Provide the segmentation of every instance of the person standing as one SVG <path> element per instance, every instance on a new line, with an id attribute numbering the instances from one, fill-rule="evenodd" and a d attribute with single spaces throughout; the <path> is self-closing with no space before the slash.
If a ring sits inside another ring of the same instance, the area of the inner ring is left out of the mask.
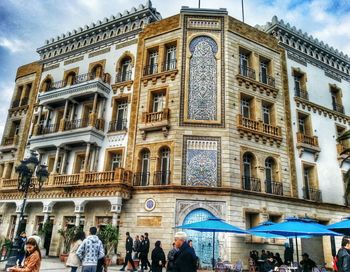
<path id="1" fill-rule="evenodd" d="M 79 247 L 83 242 L 83 241 L 85 238 L 85 233 L 82 231 L 78 231 L 73 239 L 73 243 L 70 249 L 70 253 L 69 254 L 66 262 L 66 266 L 71 267 L 71 272 L 76 272 L 78 268 L 81 264 L 80 260 L 76 253 Z"/>
<path id="2" fill-rule="evenodd" d="M 143 272 L 146 268 L 147 270 L 147 261 L 146 250 L 146 246 L 145 242 L 144 235 L 141 235 L 140 240 L 139 256 L 140 260 L 140 266 L 141 270 L 139 271 Z"/>
<path id="3" fill-rule="evenodd" d="M 17 267 L 19 266 L 9 268 L 9 272 L 40 272 L 41 260 L 41 253 L 39 249 L 39 247 L 35 239 L 33 238 L 28 238 L 27 242 L 26 243 L 26 252 L 25 256 L 24 265 L 23 267 Z"/>
<path id="4" fill-rule="evenodd" d="M 285 248 L 284 255 L 285 263 L 286 265 L 290 265 L 293 261 L 293 251 L 290 247 L 288 243 L 285 243 Z"/>
<path id="5" fill-rule="evenodd" d="M 136 235 L 133 245 L 133 251 L 135 252 L 133 258 L 133 260 L 139 259 L 140 243 L 141 243 L 140 240 L 139 235 Z"/>
<path id="6" fill-rule="evenodd" d="M 25 250 L 27 240 L 26 233 L 27 232 L 22 232 L 20 235 L 18 251 L 17 255 L 17 259 L 20 266 L 21 265 L 23 260 L 25 256 L 26 251 Z"/>
<path id="7" fill-rule="evenodd" d="M 310 256 L 306 253 L 303 253 L 302 256 L 303 259 L 302 260 L 300 263 L 300 264 L 302 268 L 303 272 L 312 272 L 313 270 L 313 268 L 317 267 L 315 262 L 308 257 Z"/>
<path id="8" fill-rule="evenodd" d="M 148 237 L 148 233 L 146 232 L 144 235 L 145 239 L 145 243 L 146 253 L 145 251 L 146 257 L 146 262 L 149 267 L 150 267 L 150 272 L 151 270 L 151 265 L 148 259 L 149 249 L 150 251 L 150 241 Z M 147 270 L 147 267 L 146 268 Z"/>
<path id="9" fill-rule="evenodd" d="M 345 236 L 342 238 L 341 247 L 338 252 L 337 255 L 338 260 L 337 263 L 338 272 L 350 272 L 350 238 L 349 236 Z"/>
<path id="10" fill-rule="evenodd" d="M 162 268 L 166 266 L 165 265 L 166 261 L 164 252 L 161 245 L 161 241 L 156 241 L 155 246 L 151 254 L 152 265 L 151 268 L 153 272 L 162 272 Z"/>
<path id="11" fill-rule="evenodd" d="M 76 254 L 82 262 L 82 272 L 96 272 L 97 267 L 97 263 L 99 259 L 104 257 L 104 248 L 102 243 L 100 239 L 96 236 L 97 231 L 97 227 L 91 227 L 89 231 L 89 235 L 81 244 L 78 249 L 76 253 Z"/>
<path id="12" fill-rule="evenodd" d="M 125 267 L 129 266 L 128 265 L 128 261 L 132 265 L 133 271 L 137 271 L 135 267 L 135 265 L 132 258 L 133 243 L 133 239 L 131 237 L 129 232 L 126 232 L 126 241 L 125 245 L 126 251 L 125 261 L 122 268 L 121 267 L 120 271 L 125 271 Z"/>
<path id="13" fill-rule="evenodd" d="M 177 252 L 178 251 L 175 245 L 175 243 L 172 244 L 173 248 L 169 251 L 167 258 L 168 262 L 167 263 L 167 270 L 165 271 L 170 272 L 175 271 L 174 262 L 175 255 Z"/>
<path id="14" fill-rule="evenodd" d="M 175 254 L 174 265 L 174 271 L 179 272 L 193 272 L 197 271 L 196 264 L 196 259 L 193 254 L 193 250 L 188 244 L 186 241 L 187 240 L 187 236 L 185 232 L 177 232 L 175 235 L 175 245 L 178 250 L 179 251 Z"/>

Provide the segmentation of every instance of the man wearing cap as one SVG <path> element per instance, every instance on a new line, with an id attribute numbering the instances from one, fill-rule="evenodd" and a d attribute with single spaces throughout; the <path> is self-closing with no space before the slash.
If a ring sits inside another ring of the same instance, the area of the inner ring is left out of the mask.
<path id="1" fill-rule="evenodd" d="M 179 251 L 175 254 L 174 261 L 174 271 L 179 272 L 193 272 L 197 271 L 196 264 L 196 258 L 193 250 L 186 241 L 187 240 L 187 236 L 185 232 L 177 232 L 175 235 L 175 246 L 178 250 Z"/>

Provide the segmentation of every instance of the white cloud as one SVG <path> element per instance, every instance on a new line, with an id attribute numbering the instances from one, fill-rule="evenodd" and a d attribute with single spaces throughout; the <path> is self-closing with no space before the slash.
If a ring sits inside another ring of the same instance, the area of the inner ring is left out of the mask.
<path id="1" fill-rule="evenodd" d="M 25 46 L 25 43 L 22 41 L 18 39 L 11 39 L 3 37 L 0 37 L 0 47 L 3 47 L 8 50 L 12 53 L 16 53 L 24 51 L 28 45 L 28 42 Z"/>
<path id="2" fill-rule="evenodd" d="M 1 89 L 0 98 L 0 139 L 1 139 L 3 134 L 7 116 L 8 114 L 8 110 L 12 96 L 14 88 L 14 83 L 6 82 L 4 83 L 0 83 L 0 91 Z"/>

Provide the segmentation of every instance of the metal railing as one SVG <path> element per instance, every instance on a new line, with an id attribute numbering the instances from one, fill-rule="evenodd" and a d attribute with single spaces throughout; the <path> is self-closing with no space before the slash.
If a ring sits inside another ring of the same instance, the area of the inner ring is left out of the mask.
<path id="1" fill-rule="evenodd" d="M 162 72 L 166 71 L 175 70 L 177 67 L 177 60 L 175 59 L 173 59 L 166 62 L 163 62 L 162 65 Z"/>
<path id="2" fill-rule="evenodd" d="M 158 73 L 158 64 L 154 64 L 152 65 L 148 65 L 144 67 L 143 75 L 145 76 L 154 74 Z"/>
<path id="3" fill-rule="evenodd" d="M 297 141 L 298 143 L 302 143 L 310 145 L 317 147 L 319 146 L 318 141 L 318 137 L 316 136 L 309 136 L 304 134 L 300 132 L 297 132 Z"/>
<path id="4" fill-rule="evenodd" d="M 309 188 L 303 187 L 303 198 L 307 200 L 309 200 L 317 202 L 322 202 L 322 194 L 321 190 L 320 190 L 313 188 Z"/>
<path id="5" fill-rule="evenodd" d="M 260 179 L 248 176 L 242 176 L 242 188 L 245 190 L 259 192 L 261 192 L 261 183 Z"/>
<path id="6" fill-rule="evenodd" d="M 261 121 L 256 121 L 245 117 L 238 113 L 237 118 L 238 126 L 247 129 L 262 133 L 268 134 L 271 135 L 281 137 L 282 133 L 281 127 L 268 124 L 264 123 Z"/>
<path id="7" fill-rule="evenodd" d="M 132 78 L 132 70 L 127 70 L 129 71 L 124 72 L 121 70 L 120 69 L 116 75 L 115 83 L 125 82 L 126 81 L 130 81 Z"/>
<path id="8" fill-rule="evenodd" d="M 282 182 L 270 181 L 266 180 L 265 183 L 265 192 L 270 194 L 279 195 L 283 196 L 283 186 Z"/>
<path id="9" fill-rule="evenodd" d="M 331 104 L 333 105 L 333 110 L 344 114 L 344 106 L 340 104 L 335 103 Z"/>
<path id="10" fill-rule="evenodd" d="M 155 173 L 154 171 L 154 176 L 153 185 L 169 185 L 170 183 L 170 171 L 156 171 Z"/>
<path id="11" fill-rule="evenodd" d="M 272 87 L 275 87 L 275 79 L 271 76 L 263 74 L 260 73 L 259 78 L 260 82 L 261 82 L 268 85 Z"/>
<path id="12" fill-rule="evenodd" d="M 12 108 L 14 108 L 19 107 L 20 103 L 20 99 L 17 99 L 13 101 L 11 107 Z"/>
<path id="13" fill-rule="evenodd" d="M 70 121 L 66 121 L 65 123 L 64 130 L 70 130 L 82 128 L 87 127 L 89 124 L 89 119 L 77 119 Z"/>
<path id="14" fill-rule="evenodd" d="M 295 96 L 299 97 L 306 100 L 309 100 L 309 95 L 307 91 L 303 89 L 299 88 L 300 89 L 295 88 Z"/>
<path id="15" fill-rule="evenodd" d="M 20 102 L 20 106 L 24 106 L 28 105 L 29 98 L 27 97 L 23 97 L 25 98 L 22 98 Z"/>
<path id="16" fill-rule="evenodd" d="M 114 120 L 110 121 L 109 124 L 108 128 L 108 132 L 113 132 L 126 130 L 127 128 L 127 119 L 122 119 L 122 121 Z"/>
<path id="17" fill-rule="evenodd" d="M 245 66 L 239 65 L 239 74 L 241 75 L 255 80 L 256 79 L 256 75 L 255 70 L 247 66 Z"/>
<path id="18" fill-rule="evenodd" d="M 39 135 L 43 135 L 57 132 L 59 128 L 59 123 L 55 123 L 53 124 L 49 124 L 45 126 L 42 125 L 39 130 L 38 133 Z"/>
<path id="19" fill-rule="evenodd" d="M 147 186 L 149 185 L 150 173 L 151 172 L 138 172 L 134 174 L 133 183 L 134 186 Z"/>

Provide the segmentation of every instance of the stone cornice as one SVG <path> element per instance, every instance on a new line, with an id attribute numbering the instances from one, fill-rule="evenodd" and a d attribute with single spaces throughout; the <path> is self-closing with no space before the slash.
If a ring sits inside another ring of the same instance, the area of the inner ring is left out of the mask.
<path id="1" fill-rule="evenodd" d="M 160 194 L 164 193 L 168 194 L 170 193 L 177 194 L 177 193 L 193 195 L 193 194 L 204 195 L 219 195 L 220 197 L 227 196 L 233 196 L 238 195 L 243 197 L 247 197 L 247 195 L 254 196 L 262 200 L 271 199 L 279 201 L 284 201 L 293 205 L 298 205 L 302 204 L 311 208 L 315 208 L 315 204 L 319 208 L 324 208 L 339 211 L 350 212 L 350 208 L 342 205 L 330 203 L 317 203 L 313 201 L 296 198 L 292 197 L 269 194 L 259 192 L 249 191 L 244 190 L 230 187 L 195 187 L 176 185 L 169 185 L 165 186 L 159 186 L 137 187 L 133 187 L 132 194 L 145 194 L 143 193 L 151 194 Z"/>
<path id="2" fill-rule="evenodd" d="M 294 97 L 295 102 L 297 107 L 301 107 L 303 109 L 307 109 L 308 111 L 312 111 L 311 110 L 315 113 L 319 112 L 318 113 L 319 115 L 323 115 L 322 114 L 326 117 L 328 116 L 331 120 L 332 118 L 336 121 L 339 120 L 339 122 L 344 122 L 342 123 L 346 124 L 346 121 L 350 126 L 350 117 L 346 115 L 319 105 L 299 97 Z"/>
<path id="3" fill-rule="evenodd" d="M 100 37 L 98 40 L 93 39 L 93 44 L 103 41 L 105 42 L 108 41 L 111 36 L 115 37 L 117 35 L 127 33 L 134 31 L 141 31 L 144 26 L 150 23 L 161 19 L 160 15 L 155 8 L 153 8 L 150 0 L 144 5 L 140 4 L 137 8 L 133 7 L 130 11 L 126 10 L 122 13 L 124 14 L 119 13 L 115 16 L 112 15 L 109 19 L 105 17 L 103 21 L 99 20 L 95 23 L 78 28 L 56 37 L 46 41 L 45 45 L 37 49 L 37 51 L 42 57 L 42 59 L 49 59 L 68 52 L 64 49 L 69 45 L 70 47 L 78 42 L 83 43 L 84 40 L 89 40 L 94 37 Z M 69 48 L 69 52 L 74 51 L 78 51 L 92 44 L 88 43 L 79 48 L 75 45 L 74 49 Z M 44 55 L 47 52 L 51 52 L 50 56 Z M 111 35 L 112 30 L 115 32 Z M 107 41 L 103 38 L 102 37 L 106 37 Z M 57 54 L 54 54 L 55 50 Z"/>

